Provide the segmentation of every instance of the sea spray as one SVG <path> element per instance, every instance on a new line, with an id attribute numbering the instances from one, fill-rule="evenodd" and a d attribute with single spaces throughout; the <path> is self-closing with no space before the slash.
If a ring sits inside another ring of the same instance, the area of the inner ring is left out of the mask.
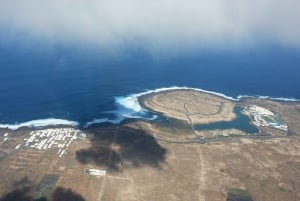
<path id="1" fill-rule="evenodd" d="M 99 119 L 95 119 L 86 123 L 84 127 L 88 127 L 91 125 L 101 123 L 109 123 L 118 124 L 125 119 L 134 119 L 155 120 L 158 116 L 155 114 L 149 114 L 151 112 L 141 106 L 138 99 L 139 97 L 153 93 L 155 93 L 173 90 L 193 90 L 210 94 L 225 98 L 234 101 L 238 101 L 242 98 L 246 97 L 276 100 L 285 101 L 300 101 L 293 98 L 280 98 L 265 96 L 258 96 L 240 95 L 235 98 L 221 93 L 202 89 L 198 88 L 172 86 L 174 87 L 169 87 L 159 88 L 152 90 L 147 90 L 143 92 L 139 93 L 132 94 L 125 96 L 121 96 L 115 97 L 115 102 L 117 110 L 109 113 L 115 113 L 116 119 L 111 119 L 105 118 Z"/>
<path id="2" fill-rule="evenodd" d="M 90 121 L 83 123 L 83 126 L 86 128 L 94 124 L 109 123 L 115 124 L 119 124 L 125 119 L 135 119 L 154 120 L 159 116 L 151 112 L 139 104 L 139 97 L 149 94 L 172 90 L 193 90 L 201 92 L 207 93 L 225 98 L 234 101 L 238 101 L 242 98 L 257 98 L 274 100 L 281 101 L 292 101 L 290 102 L 300 101 L 300 100 L 293 98 L 281 98 L 266 96 L 252 95 L 254 96 L 246 95 L 240 95 L 235 98 L 226 95 L 221 93 L 202 89 L 198 88 L 172 86 L 174 87 L 169 87 L 159 88 L 152 90 L 147 90 L 143 92 L 139 93 L 132 94 L 125 96 L 116 96 L 114 102 L 117 110 L 111 111 L 102 111 L 103 114 L 107 113 L 111 113 L 116 117 L 111 119 L 106 117 L 104 118 L 95 118 Z M 71 126 L 76 127 L 80 125 L 77 121 L 73 121 L 64 119 L 49 118 L 45 119 L 33 120 L 21 123 L 11 124 L 0 124 L 0 128 L 7 128 L 13 130 L 23 127 L 30 127 L 30 128 L 62 125 L 65 126 Z"/>
<path id="3" fill-rule="evenodd" d="M 25 122 L 13 124 L 0 124 L 0 128 L 7 128 L 12 130 L 16 130 L 22 127 L 36 128 L 37 127 L 55 126 L 59 125 L 64 126 L 70 126 L 75 127 L 79 125 L 79 123 L 75 121 L 71 121 L 63 119 L 47 118 L 49 119 L 45 119 L 33 120 Z"/>

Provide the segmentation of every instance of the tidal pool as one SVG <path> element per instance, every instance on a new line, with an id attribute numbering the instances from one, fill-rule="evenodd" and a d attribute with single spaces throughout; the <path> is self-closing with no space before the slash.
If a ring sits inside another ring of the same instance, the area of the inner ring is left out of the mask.
<path id="1" fill-rule="evenodd" d="M 250 121 L 249 117 L 242 113 L 243 109 L 243 108 L 239 106 L 235 106 L 234 109 L 235 115 L 236 113 L 236 117 L 234 120 L 230 121 L 223 121 L 207 124 L 198 124 L 194 126 L 194 129 L 197 130 L 218 130 L 233 129 L 237 129 L 251 134 L 258 133 L 259 131 L 255 126 L 250 123 Z"/>

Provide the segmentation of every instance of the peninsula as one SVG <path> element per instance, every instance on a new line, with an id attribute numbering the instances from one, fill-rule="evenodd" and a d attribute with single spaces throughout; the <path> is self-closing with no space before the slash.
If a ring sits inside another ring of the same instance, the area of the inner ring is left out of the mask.
<path id="1" fill-rule="evenodd" d="M 151 93 L 143 96 L 139 99 L 141 105 L 151 111 L 159 113 L 165 117 L 181 121 L 189 124 L 195 135 L 203 138 L 221 136 L 225 137 L 232 136 L 251 135 L 278 136 L 286 136 L 288 131 L 288 126 L 282 118 L 279 112 L 273 112 L 269 109 L 267 109 L 268 105 L 263 103 L 263 99 L 257 103 L 252 101 L 257 99 L 246 98 L 239 100 L 230 99 L 214 94 L 191 89 L 179 89 L 177 90 L 169 90 L 155 93 Z M 273 109 L 277 111 L 278 107 Z"/>
<path id="2" fill-rule="evenodd" d="M 158 119 L 151 121 L 137 119 L 126 121 L 119 125 L 101 124 L 85 129 L 63 126 L 32 128 L 20 128 L 16 130 L 0 129 L 0 200 L 56 201 L 61 200 L 94 201 L 126 200 L 130 201 L 147 200 L 216 200 L 220 201 L 261 200 L 270 201 L 299 200 L 300 174 L 300 103 L 248 97 L 236 100 L 201 91 L 189 89 L 177 89 L 145 94 L 139 97 L 139 101 L 142 106 L 155 113 L 160 114 Z"/>

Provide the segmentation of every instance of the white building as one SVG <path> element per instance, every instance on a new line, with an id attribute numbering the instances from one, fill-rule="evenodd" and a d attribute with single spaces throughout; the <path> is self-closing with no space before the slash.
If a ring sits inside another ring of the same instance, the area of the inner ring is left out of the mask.
<path id="1" fill-rule="evenodd" d="M 84 174 L 89 175 L 101 176 L 105 176 L 106 175 L 106 171 L 105 170 L 91 169 L 85 169 L 84 172 Z"/>

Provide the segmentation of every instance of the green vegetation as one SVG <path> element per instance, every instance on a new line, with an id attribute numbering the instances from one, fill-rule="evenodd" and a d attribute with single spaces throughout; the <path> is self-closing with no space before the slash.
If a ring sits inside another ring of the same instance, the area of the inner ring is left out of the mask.
<path id="1" fill-rule="evenodd" d="M 5 152 L 0 151 L 0 161 L 6 157 L 7 155 L 7 153 Z"/>
<path id="2" fill-rule="evenodd" d="M 262 118 L 267 122 L 269 123 L 273 123 L 274 121 L 271 117 L 267 116 L 263 116 Z"/>
<path id="3" fill-rule="evenodd" d="M 222 168 L 223 169 L 218 170 L 222 173 L 226 173 L 226 170 Z"/>
<path id="4" fill-rule="evenodd" d="M 248 190 L 239 189 L 231 188 L 233 189 L 228 189 L 227 192 L 227 199 L 225 200 L 230 201 L 252 201 L 252 199 L 248 192 L 246 191 Z"/>
<path id="5" fill-rule="evenodd" d="M 216 137 L 216 139 L 227 138 L 229 136 L 225 136 L 222 134 L 217 134 Z"/>
<path id="6" fill-rule="evenodd" d="M 232 189 L 228 189 L 227 192 L 228 194 L 232 194 L 241 196 L 245 196 L 248 197 L 249 196 L 249 192 L 248 194 L 247 190 L 240 189 L 230 188 Z"/>
<path id="7" fill-rule="evenodd" d="M 280 191 L 285 192 L 287 190 L 281 186 L 279 186 Z"/>
<path id="8" fill-rule="evenodd" d="M 74 168 L 72 165 L 68 165 L 66 169 L 71 170 L 75 169 Z"/>
<path id="9" fill-rule="evenodd" d="M 94 178 L 92 175 L 88 175 L 88 181 L 91 182 Z"/>
<path id="10" fill-rule="evenodd" d="M 40 198 L 44 197 L 45 198 L 50 199 L 51 195 L 52 194 L 54 190 L 59 177 L 60 176 L 49 174 L 43 177 L 39 184 L 36 192 L 34 196 L 34 198 Z"/>

